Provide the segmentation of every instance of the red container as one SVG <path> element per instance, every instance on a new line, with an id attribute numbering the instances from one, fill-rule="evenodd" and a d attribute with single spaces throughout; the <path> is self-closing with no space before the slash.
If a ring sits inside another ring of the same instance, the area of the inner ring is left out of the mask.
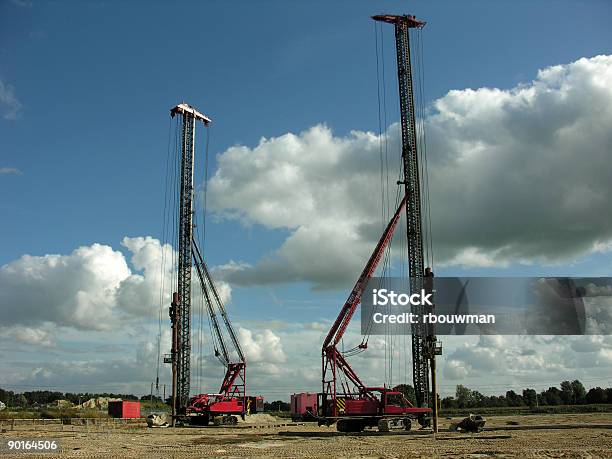
<path id="1" fill-rule="evenodd" d="M 140 418 L 141 416 L 140 407 L 141 409 L 140 401 L 109 401 L 108 406 L 108 412 L 109 416 L 117 418 Z"/>
<path id="2" fill-rule="evenodd" d="M 318 409 L 318 393 L 310 393 L 306 392 L 306 393 L 291 394 L 291 411 L 292 419 L 297 420 L 306 420 L 313 417 L 313 415 L 317 415 Z"/>

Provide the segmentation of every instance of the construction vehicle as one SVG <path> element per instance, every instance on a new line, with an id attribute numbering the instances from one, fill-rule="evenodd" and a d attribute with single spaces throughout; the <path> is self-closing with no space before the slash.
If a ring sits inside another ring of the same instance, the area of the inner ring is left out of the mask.
<path id="1" fill-rule="evenodd" d="M 424 285 L 424 277 L 433 276 L 431 269 L 426 271 L 423 242 L 422 201 L 419 160 L 410 52 L 409 29 L 422 29 L 426 24 L 410 15 L 379 15 L 371 17 L 376 21 L 394 24 L 395 30 L 401 122 L 403 180 L 396 183 L 403 186 L 403 198 L 385 229 L 377 245 L 324 341 L 322 348 L 322 392 L 318 395 L 316 407 L 312 407 L 313 402 L 302 394 L 294 394 L 292 398 L 292 417 L 299 419 L 316 419 L 320 425 L 336 423 L 338 431 L 349 432 L 360 431 L 367 427 L 377 427 L 381 432 L 395 428 L 410 429 L 415 418 L 422 427 L 429 426 L 433 417 L 433 428 L 437 431 L 437 400 L 435 372 L 435 356 L 442 353 L 441 345 L 436 339 L 433 327 L 418 323 L 412 324 L 412 345 L 413 379 L 416 402 L 416 407 L 400 391 L 387 387 L 373 387 L 365 385 L 347 361 L 346 356 L 363 351 L 368 347 L 366 339 L 356 347 L 345 352 L 338 351 L 338 347 L 360 302 L 367 283 L 372 277 L 392 238 L 401 214 L 405 208 L 410 290 L 417 293 Z M 413 306 L 412 312 L 422 314 L 427 311 L 425 306 Z M 430 392 L 429 373 L 430 368 L 433 396 Z M 308 400 L 310 404 L 296 403 L 302 398 Z"/>
<path id="2" fill-rule="evenodd" d="M 180 116 L 182 124 L 180 136 L 181 155 L 178 212 L 178 244 L 177 291 L 173 292 L 171 305 L 169 312 L 172 324 L 172 353 L 164 358 L 165 362 L 172 363 L 173 374 L 172 389 L 172 423 L 206 425 L 210 423 L 233 425 L 241 418 L 263 406 L 263 398 L 246 396 L 246 360 L 237 336 L 194 235 L 194 166 L 196 121 L 202 121 L 207 127 L 211 119 L 185 103 L 181 103 L 171 110 L 171 117 Z M 219 391 L 215 393 L 205 393 L 190 397 L 191 333 L 192 273 L 195 269 L 211 326 L 215 348 L 215 355 L 227 369 Z M 225 334 L 220 325 L 219 314 L 223 323 Z"/>
<path id="3" fill-rule="evenodd" d="M 388 431 L 392 428 L 410 429 L 414 418 L 423 426 L 428 425 L 432 410 L 426 407 L 416 407 L 406 398 L 402 392 L 385 387 L 370 387 L 365 385 L 337 347 L 342 339 L 355 312 L 361 301 L 361 297 L 368 282 L 374 273 L 392 237 L 408 198 L 404 197 L 380 239 L 376 247 L 324 341 L 322 346 L 323 390 L 321 395 L 319 413 L 321 417 L 319 424 L 330 425 L 336 423 L 339 432 L 356 432 L 368 427 L 377 427 L 381 431 Z M 340 372 L 347 380 L 338 383 Z M 367 344 L 360 344 L 364 350 Z"/>

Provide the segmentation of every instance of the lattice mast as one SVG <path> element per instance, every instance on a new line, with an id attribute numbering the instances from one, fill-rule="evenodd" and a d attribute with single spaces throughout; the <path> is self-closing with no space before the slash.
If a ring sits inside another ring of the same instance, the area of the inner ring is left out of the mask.
<path id="1" fill-rule="evenodd" d="M 414 101 L 409 28 L 422 28 L 427 24 L 410 15 L 379 15 L 372 18 L 377 21 L 386 22 L 394 25 L 395 32 L 401 123 L 402 157 L 404 178 L 402 183 L 407 201 L 406 208 L 408 259 L 411 291 L 419 292 L 423 285 L 423 278 L 425 274 L 422 221 L 421 194 Z M 423 324 L 413 324 L 412 331 L 413 381 L 418 407 L 431 406 L 429 378 L 429 362 L 435 368 L 435 345 L 435 336 L 427 336 L 428 332 Z M 420 315 L 426 311 L 416 310 L 414 312 Z"/>
<path id="2" fill-rule="evenodd" d="M 173 417 L 185 414 L 190 394 L 191 325 L 192 256 L 193 249 L 194 183 L 194 170 L 196 121 L 202 121 L 206 126 L 211 122 L 209 118 L 184 102 L 171 109 L 171 117 L 180 116 L 182 124 L 181 139 L 181 158 L 178 212 L 178 242 L 177 291 L 173 293 L 173 299 L 170 311 L 173 338 L 172 349 L 172 368 L 173 376 L 172 383 Z"/>

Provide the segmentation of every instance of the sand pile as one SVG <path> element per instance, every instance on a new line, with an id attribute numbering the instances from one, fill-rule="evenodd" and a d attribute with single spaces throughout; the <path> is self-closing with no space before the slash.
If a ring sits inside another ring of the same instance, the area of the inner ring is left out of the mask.
<path id="1" fill-rule="evenodd" d="M 244 421 L 239 417 L 239 423 L 258 424 L 267 424 L 276 423 L 280 422 L 279 418 L 266 413 L 256 413 L 258 414 L 253 414 L 246 417 Z"/>

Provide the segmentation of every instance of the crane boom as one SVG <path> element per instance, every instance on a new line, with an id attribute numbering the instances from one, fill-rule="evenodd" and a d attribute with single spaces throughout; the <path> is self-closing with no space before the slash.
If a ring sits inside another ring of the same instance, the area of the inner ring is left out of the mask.
<path id="1" fill-rule="evenodd" d="M 202 256 L 196 241 L 193 241 L 194 253 L 194 259 L 203 292 L 207 303 L 207 307 L 213 321 L 215 333 L 224 350 L 224 355 L 226 362 L 230 363 L 230 359 L 227 353 L 227 347 L 219 326 L 215 309 L 215 305 L 219 310 L 231 340 L 239 362 L 245 362 L 245 358 L 236 334 L 217 289 L 209 270 Z"/>
<path id="2" fill-rule="evenodd" d="M 221 314 L 223 320 L 235 350 L 241 362 L 245 362 L 244 354 L 239 341 L 230 320 L 223 302 L 213 281 L 208 268 L 203 259 L 202 260 L 201 265 L 204 271 L 205 275 L 209 282 L 210 287 Z M 196 244 L 196 249 L 199 255 L 199 250 Z"/>
<path id="3" fill-rule="evenodd" d="M 198 247 L 195 238 L 192 242 L 194 250 L 193 254 L 194 262 L 207 308 L 216 338 L 221 348 L 221 358 L 227 370 L 218 395 L 225 398 L 235 397 L 244 398 L 246 390 L 246 361 L 241 347 L 212 277 Z M 238 360 L 232 362 L 217 316 L 217 308 L 220 312 L 236 353 Z M 199 394 L 190 404 L 190 407 L 199 404 L 203 395 L 208 403 L 209 394 Z"/>
<path id="4" fill-rule="evenodd" d="M 206 306 L 211 322 L 212 327 L 218 342 L 221 349 L 221 358 L 224 365 L 229 365 L 230 359 L 224 339 L 220 328 L 219 323 L 212 299 L 208 288 L 207 282 L 214 286 L 208 277 L 205 278 L 204 268 L 203 270 L 204 262 L 195 240 L 192 241 L 194 250 L 193 254 L 194 262 L 200 283 L 201 289 L 204 296 Z M 215 348 L 215 353 L 218 354 L 218 352 Z"/>
<path id="5" fill-rule="evenodd" d="M 355 311 L 361 300 L 361 296 L 368 281 L 376 269 L 384 252 L 392 237 L 406 202 L 405 197 L 400 203 L 394 215 L 388 224 L 356 283 L 349 295 L 336 320 L 332 327 L 329 331 L 323 344 L 323 349 L 327 349 L 330 345 L 336 346 L 342 338 Z"/>
<path id="6" fill-rule="evenodd" d="M 342 338 L 361 300 L 364 288 L 378 266 L 384 252 L 391 240 L 406 202 L 406 197 L 401 202 L 378 242 L 374 250 L 329 332 L 323 344 L 322 351 L 322 366 L 323 370 L 322 379 L 324 403 L 332 403 L 333 416 L 337 414 L 337 387 L 338 369 L 344 374 L 362 395 L 370 399 L 376 398 L 366 387 L 336 347 Z"/>

